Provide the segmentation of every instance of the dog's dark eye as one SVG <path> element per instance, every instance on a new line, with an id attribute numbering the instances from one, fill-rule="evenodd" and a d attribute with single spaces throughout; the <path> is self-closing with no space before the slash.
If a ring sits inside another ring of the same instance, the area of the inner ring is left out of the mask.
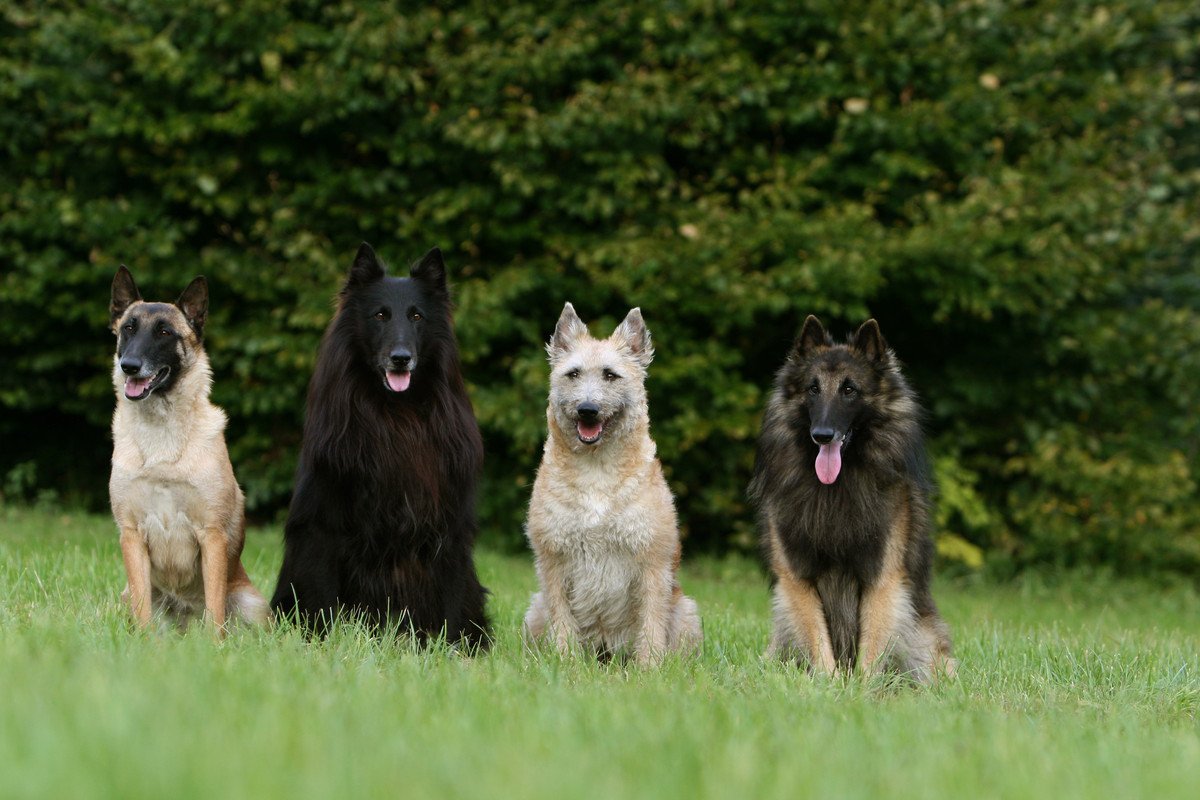
<path id="1" fill-rule="evenodd" d="M 130 322 L 122 326 L 122 330 L 126 332 L 132 334 L 135 329 L 134 323 Z"/>
<path id="2" fill-rule="evenodd" d="M 414 322 L 422 320 L 423 318 L 422 314 L 414 310 L 409 313 L 408 318 Z"/>
<path id="3" fill-rule="evenodd" d="M 841 392 L 845 397 L 850 397 L 857 394 L 857 389 L 851 384 L 847 383 L 841 387 Z"/>
<path id="4" fill-rule="evenodd" d="M 566 374 L 566 377 L 570 379 L 574 379 L 578 378 L 580 374 L 580 370 L 577 368 L 569 370 Z"/>
<path id="5" fill-rule="evenodd" d="M 613 381 L 619 379 L 621 376 L 609 369 L 603 369 L 603 378 L 607 381 Z"/>
<path id="6" fill-rule="evenodd" d="M 391 317 L 389 309 L 380 309 L 374 313 L 373 317 L 377 320 L 382 321 L 387 321 Z"/>
<path id="7" fill-rule="evenodd" d="M 173 335 L 173 332 L 168 328 L 164 327 L 159 329 L 158 334 L 161 337 L 168 337 Z"/>
<path id="8" fill-rule="evenodd" d="M 809 386 L 807 390 L 810 395 L 815 396 L 820 393 L 819 385 L 815 382 Z"/>

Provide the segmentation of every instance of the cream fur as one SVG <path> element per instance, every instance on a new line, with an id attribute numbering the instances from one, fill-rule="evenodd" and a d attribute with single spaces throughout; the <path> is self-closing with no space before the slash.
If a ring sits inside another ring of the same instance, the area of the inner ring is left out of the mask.
<path id="1" fill-rule="evenodd" d="M 683 595 L 677 580 L 680 546 L 675 508 L 650 435 L 644 379 L 650 352 L 648 331 L 641 350 L 629 347 L 627 321 L 608 340 L 591 339 L 580 322 L 564 339 L 557 334 L 551 346 L 552 388 L 547 415 L 549 432 L 534 487 L 527 522 L 527 535 L 535 554 L 540 591 L 534 595 L 525 619 L 525 634 L 534 640 L 547 635 L 563 653 L 579 645 L 602 652 L 631 650 L 640 663 L 657 663 L 668 650 L 693 651 L 700 646 L 702 634 L 695 602 Z M 608 419 L 601 443 L 586 446 L 578 438 L 570 410 L 583 398 L 598 402 Z M 604 368 L 614 369 L 622 378 L 610 382 L 602 377 Z M 576 379 L 567 378 L 563 371 L 578 368 Z"/>

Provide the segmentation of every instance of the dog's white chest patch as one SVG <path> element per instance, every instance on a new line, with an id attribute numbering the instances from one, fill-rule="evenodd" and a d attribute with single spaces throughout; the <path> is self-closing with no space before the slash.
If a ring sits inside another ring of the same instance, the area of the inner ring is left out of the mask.
<path id="1" fill-rule="evenodd" d="M 188 484 L 150 481 L 136 481 L 140 512 L 139 527 L 146 538 L 150 556 L 152 583 L 159 588 L 177 595 L 186 596 L 202 590 L 199 541 L 200 531 L 195 506 L 200 500 L 198 492 Z"/>
<path id="2" fill-rule="evenodd" d="M 603 551 L 591 553 L 574 561 L 567 581 L 569 604 L 582 634 L 587 638 L 600 638 L 613 648 L 622 647 L 634 633 L 637 620 L 637 599 L 640 595 L 640 575 L 635 561 L 626 554 Z"/>

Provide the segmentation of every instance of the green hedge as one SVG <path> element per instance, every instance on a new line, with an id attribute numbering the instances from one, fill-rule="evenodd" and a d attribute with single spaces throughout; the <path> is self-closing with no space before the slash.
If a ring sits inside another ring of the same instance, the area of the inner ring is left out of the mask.
<path id="1" fill-rule="evenodd" d="M 103 505 L 107 474 L 110 336 L 105 330 L 108 286 L 117 263 L 127 263 L 149 295 L 172 298 L 195 273 L 207 274 L 214 292 L 209 341 L 219 403 L 229 411 L 231 451 L 253 515 L 270 518 L 286 505 L 302 419 L 303 393 L 338 282 L 362 239 L 400 268 L 435 243 L 445 250 L 457 291 L 459 336 L 488 454 L 482 517 L 489 539 L 516 544 L 544 430 L 545 368 L 542 347 L 566 298 L 602 333 L 640 304 L 659 350 L 649 380 L 655 433 L 692 547 L 752 546 L 753 528 L 745 497 L 763 395 L 802 317 L 812 311 L 841 331 L 875 314 L 925 399 L 942 497 L 938 520 L 941 552 L 969 564 L 1104 563 L 1126 570 L 1200 564 L 1200 144 L 1200 12 L 1191 0 L 1021 3 L 670 2 L 409 4 L 200 0 L 43 2 L 0 2 L 0 407 L 0 473 L 7 496 L 53 491 L 70 500 Z"/>

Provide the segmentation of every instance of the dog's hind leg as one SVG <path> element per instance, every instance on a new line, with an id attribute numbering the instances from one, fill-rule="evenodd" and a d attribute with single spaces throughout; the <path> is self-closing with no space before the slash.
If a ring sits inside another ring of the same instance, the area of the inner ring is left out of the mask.
<path id="1" fill-rule="evenodd" d="M 489 649 L 493 642 L 490 623 L 486 611 L 487 589 L 481 585 L 473 565 L 468 557 L 466 571 L 464 575 L 464 591 L 461 597 L 456 599 L 458 604 L 456 637 L 458 642 L 467 653 L 479 654 Z"/>
<path id="2" fill-rule="evenodd" d="M 523 625 L 523 633 L 527 642 L 531 644 L 540 639 L 546 632 L 549 620 L 549 614 L 542 592 L 536 592 L 532 596 L 529 607 L 525 615 Z"/>
<path id="3" fill-rule="evenodd" d="M 702 626 L 696 602 L 691 598 L 683 594 L 677 585 L 675 592 L 675 601 L 671 621 L 668 647 L 686 655 L 692 655 L 699 651 L 703 640 Z"/>
<path id="4" fill-rule="evenodd" d="M 233 618 L 257 625 L 267 624 L 271 618 L 271 610 L 262 594 L 253 585 L 239 560 L 231 569 L 226 600 L 227 618 Z"/>
<path id="5" fill-rule="evenodd" d="M 942 677 L 955 678 L 957 671 L 957 661 L 952 655 L 952 647 L 948 627 L 942 618 L 935 611 L 921 616 L 916 620 L 914 657 L 909 660 L 913 663 L 909 670 L 915 679 L 923 683 L 931 683 Z"/>

